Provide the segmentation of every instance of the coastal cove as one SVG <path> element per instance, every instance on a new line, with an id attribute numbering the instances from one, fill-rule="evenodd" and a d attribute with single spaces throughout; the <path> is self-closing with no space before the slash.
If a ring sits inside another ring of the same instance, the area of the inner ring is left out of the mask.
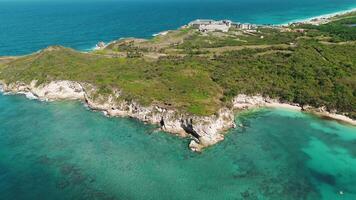
<path id="1" fill-rule="evenodd" d="M 186 148 L 189 141 L 157 131 L 156 128 L 131 119 L 119 118 L 108 118 L 101 114 L 90 111 L 77 102 L 44 102 L 29 100 L 20 95 L 0 95 L 0 153 L 2 157 L 0 168 L 1 177 L 0 188 L 3 197 L 7 199 L 36 199 L 40 198 L 53 199 L 155 199 L 159 198 L 182 199 L 299 199 L 343 199 L 350 200 L 356 197 L 355 179 L 356 167 L 355 149 L 356 133 L 354 127 L 340 124 L 334 121 L 328 121 L 297 111 L 282 109 L 257 109 L 240 113 L 234 122 L 242 127 L 230 130 L 224 141 L 200 154 L 193 153 Z"/>

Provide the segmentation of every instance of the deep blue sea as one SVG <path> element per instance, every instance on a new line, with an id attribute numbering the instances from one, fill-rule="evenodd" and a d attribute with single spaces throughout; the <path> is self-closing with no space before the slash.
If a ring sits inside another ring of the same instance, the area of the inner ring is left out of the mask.
<path id="1" fill-rule="evenodd" d="M 108 42 L 123 37 L 141 37 L 146 38 L 150 37 L 155 33 L 170 29 L 175 29 L 195 19 L 201 18 L 218 19 L 230 19 L 235 21 L 262 24 L 278 24 L 285 23 L 299 19 L 304 19 L 325 14 L 332 13 L 356 7 L 356 0 L 101 0 L 75 0 L 71 1 L 49 0 L 10 0 L 0 0 L 0 55 L 17 55 L 28 54 L 51 45 L 62 45 L 82 50 L 88 50 L 94 47 L 97 42 L 102 41 Z"/>
<path id="2" fill-rule="evenodd" d="M 281 109 L 261 109 L 244 112 L 236 116 L 236 123 L 241 126 L 228 132 L 224 141 L 207 149 L 201 154 L 191 152 L 188 148 L 189 141 L 157 130 L 154 126 L 146 125 L 135 120 L 123 118 L 107 118 L 101 113 L 90 111 L 79 102 L 41 102 L 18 95 L 12 96 L 0 94 L 0 200 L 114 200 L 118 199 L 131 200 L 183 200 L 187 199 L 218 200 L 305 200 L 356 200 L 356 127 L 323 119 L 304 113 Z M 123 37 L 138 37 L 149 38 L 152 34 L 169 29 L 175 29 L 197 18 L 228 19 L 242 22 L 279 24 L 348 9 L 355 8 L 356 0 L 180 0 L 85 1 L 80 0 L 60 2 L 47 0 L 35 2 L 31 0 L 14 1 L 0 0 L 0 55 L 20 55 L 30 53 L 50 45 L 62 45 L 80 50 L 89 50 L 99 41 L 109 41 Z"/>

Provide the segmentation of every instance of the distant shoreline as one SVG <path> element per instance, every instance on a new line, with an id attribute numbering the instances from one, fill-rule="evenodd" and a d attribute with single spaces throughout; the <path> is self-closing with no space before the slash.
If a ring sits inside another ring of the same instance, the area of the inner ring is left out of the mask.
<path id="1" fill-rule="evenodd" d="M 356 12 L 356 5 L 355 7 L 345 10 L 343 10 L 331 13 L 319 15 L 307 18 L 299 19 L 292 20 L 284 23 L 276 24 L 270 24 L 273 26 L 287 26 L 294 23 L 312 23 L 313 21 L 317 21 L 323 19 L 329 19 L 339 15 L 344 15 L 349 13 Z M 154 33 L 149 37 L 143 39 L 151 39 L 158 36 L 167 34 L 170 30 L 164 30 L 157 33 Z M 80 51 L 87 52 L 91 52 L 97 50 L 95 44 L 95 46 L 89 49 L 79 50 Z M 122 40 L 120 39 L 130 38 L 128 37 L 124 37 L 117 40 L 113 40 L 111 41 L 105 42 L 107 45 L 115 41 Z M 182 26 L 175 28 L 178 29 L 182 27 L 186 25 L 182 25 Z M 313 23 L 318 25 L 321 23 L 315 22 Z M 265 25 L 263 24 L 255 24 L 258 25 Z M 245 22 L 248 23 L 250 22 Z"/>
<path id="2" fill-rule="evenodd" d="M 336 11 L 338 12 L 326 13 L 321 15 L 317 15 L 312 17 L 296 19 L 284 22 L 285 23 L 273 24 L 271 22 L 271 25 L 280 26 L 285 26 L 294 23 L 298 23 L 309 22 L 314 19 L 323 18 L 331 18 L 337 15 L 347 14 L 348 13 L 352 12 L 356 12 L 356 5 L 351 8 L 344 10 Z M 83 52 L 91 52 L 95 50 L 96 44 L 92 44 L 91 46 L 89 43 L 88 47 L 82 48 L 74 48 L 75 50 Z M 161 30 L 163 31 L 153 33 L 146 37 L 140 37 L 138 38 L 151 39 L 155 37 L 155 36 L 165 32 L 168 30 Z M 19 57 L 24 56 L 29 54 L 27 53 L 23 54 L 16 54 L 0 55 L 0 58 L 9 57 Z M 103 40 L 107 45 L 111 42 L 121 39 L 129 38 L 131 36 L 126 36 L 128 37 L 123 37 L 118 39 L 110 40 L 106 40 L 108 41 Z M 175 29 L 178 29 L 184 25 L 180 26 Z M 37 50 L 32 51 L 36 53 Z M 100 42 L 98 39 L 97 43 Z"/>
<path id="3" fill-rule="evenodd" d="M 282 26 L 291 24 L 296 23 L 309 23 L 314 20 L 319 19 L 320 19 L 324 18 L 329 19 L 339 15 L 344 15 L 349 13 L 356 12 L 356 5 L 355 7 L 345 10 L 343 10 L 331 13 L 325 14 L 320 15 L 307 18 L 301 19 L 292 20 L 288 22 L 281 24 L 275 24 Z"/>

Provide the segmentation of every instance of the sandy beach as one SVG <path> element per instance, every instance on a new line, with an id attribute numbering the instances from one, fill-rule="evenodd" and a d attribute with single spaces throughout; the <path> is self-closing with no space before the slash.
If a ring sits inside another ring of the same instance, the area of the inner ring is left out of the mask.
<path id="1" fill-rule="evenodd" d="M 356 120 L 354 120 L 344 115 L 333 113 L 332 113 L 325 111 L 318 111 L 311 109 L 307 109 L 305 112 L 313 114 L 318 116 L 322 118 L 330 119 L 343 122 L 349 124 L 356 126 Z M 295 105 L 288 104 L 284 103 L 268 103 L 264 106 L 270 108 L 280 108 L 293 110 L 303 112 L 303 111 L 302 107 Z"/>
<path id="2" fill-rule="evenodd" d="M 283 103 L 267 103 L 265 107 L 274 108 L 280 108 L 293 110 L 298 111 L 302 111 L 302 108 L 300 106 L 294 105 Z"/>

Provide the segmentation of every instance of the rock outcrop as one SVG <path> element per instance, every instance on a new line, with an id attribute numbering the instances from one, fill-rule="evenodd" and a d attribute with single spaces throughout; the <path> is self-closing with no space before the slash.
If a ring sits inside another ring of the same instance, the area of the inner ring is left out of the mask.
<path id="1" fill-rule="evenodd" d="M 8 85 L 2 82 L 2 87 L 5 92 L 17 93 L 24 94 L 28 97 L 36 98 L 40 100 L 46 101 L 59 100 L 84 100 L 85 96 L 84 90 L 79 83 L 71 81 L 54 81 L 48 84 L 37 85 L 37 81 L 33 81 L 29 84 L 19 82 L 8 84 Z"/>

